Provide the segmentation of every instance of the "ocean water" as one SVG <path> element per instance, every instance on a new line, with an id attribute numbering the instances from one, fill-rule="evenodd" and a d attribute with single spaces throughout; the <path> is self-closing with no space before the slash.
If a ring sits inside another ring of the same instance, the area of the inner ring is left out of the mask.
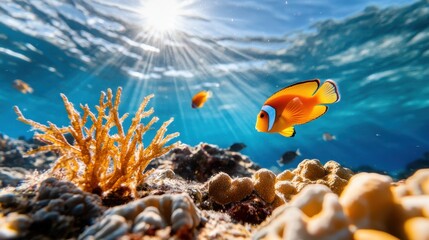
<path id="1" fill-rule="evenodd" d="M 74 104 L 87 103 L 94 109 L 101 91 L 123 87 L 123 92 L 120 113 L 133 113 L 146 95 L 154 93 L 155 97 L 150 104 L 162 121 L 175 117 L 168 131 L 181 133 L 178 140 L 191 145 L 206 142 L 225 148 L 239 141 L 248 145 L 242 152 L 263 167 L 278 171 L 296 166 L 303 159 L 316 158 L 323 162 L 334 160 L 349 168 L 368 166 L 394 174 L 404 170 L 409 163 L 424 157 L 429 150 L 429 6 L 428 0 L 412 1 L 360 1 L 356 4 L 345 1 L 237 1 L 169 0 L 149 1 L 87 0 L 2 0 L 0 7 L 0 132 L 15 138 L 22 136 L 30 138 L 33 133 L 28 126 L 16 120 L 12 107 L 18 105 L 26 117 L 44 123 L 49 121 L 61 126 L 69 124 L 59 93 L 64 93 Z M 296 127 L 296 137 L 286 138 L 278 134 L 259 133 L 254 129 L 256 116 L 265 100 L 274 92 L 290 84 L 313 78 L 337 81 L 341 95 L 341 102 L 329 106 L 329 111 L 319 119 Z M 200 90 L 210 90 L 213 94 L 202 109 L 191 109 L 191 97 Z M 299 149 L 302 155 L 283 167 L 275 163 L 284 152 Z M 30 94 L 23 94 L 12 86 L 15 79 L 21 79 L 35 90 Z M 334 141 L 324 141 L 322 135 L 327 132 L 337 137 Z"/>

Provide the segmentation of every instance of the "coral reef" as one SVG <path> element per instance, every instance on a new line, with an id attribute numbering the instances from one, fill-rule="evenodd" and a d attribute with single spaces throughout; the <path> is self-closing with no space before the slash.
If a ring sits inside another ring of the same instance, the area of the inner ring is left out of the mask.
<path id="1" fill-rule="evenodd" d="M 202 161 L 220 161 L 231 156 L 230 152 L 208 144 L 200 144 L 194 147 L 180 145 L 166 155 L 155 159 L 144 181 L 135 188 L 137 200 L 126 196 L 131 190 L 126 186 L 120 186 L 116 190 L 102 196 L 83 191 L 71 182 L 49 178 L 50 172 L 42 174 L 11 164 L 3 168 L 4 176 L 8 175 L 12 185 L 25 182 L 17 187 L 0 188 L 0 239 L 280 239 L 385 239 L 389 240 L 406 239 L 429 239 L 429 169 L 419 170 L 406 180 L 395 182 L 388 176 L 372 173 L 360 173 L 353 176 L 351 171 L 331 160 L 323 165 L 317 160 L 303 160 L 295 170 L 287 170 L 277 175 L 272 172 L 245 161 L 245 156 L 237 155 L 235 169 L 228 172 L 217 172 L 225 165 L 213 164 L 198 175 L 209 178 L 204 182 L 187 178 L 191 171 L 204 166 L 190 164 L 191 168 L 185 171 L 175 170 L 173 161 L 181 161 L 181 166 L 186 166 L 186 161 L 196 162 L 197 156 L 203 156 Z M 9 139 L 3 142 L 10 146 L 3 151 L 13 151 L 19 144 L 9 144 L 14 141 Z M 40 155 L 44 160 L 55 155 Z"/>
<path id="2" fill-rule="evenodd" d="M 171 169 L 178 175 L 187 180 L 191 180 L 201 182 L 206 182 L 211 177 L 220 172 L 224 172 L 232 177 L 251 177 L 260 167 L 254 163 L 247 157 L 236 152 L 218 148 L 217 146 L 205 143 L 201 143 L 194 147 L 183 145 L 173 149 L 168 153 L 152 162 L 148 168 L 160 168 Z"/>
<path id="3" fill-rule="evenodd" d="M 19 120 L 42 132 L 35 134 L 35 138 L 48 144 L 28 152 L 28 154 L 44 151 L 58 151 L 60 156 L 53 167 L 53 171 L 62 171 L 66 179 L 75 183 L 85 191 L 101 193 L 108 191 L 113 191 L 125 185 L 134 192 L 137 185 L 143 182 L 146 175 L 142 173 L 151 160 L 164 154 L 173 148 L 175 144 L 165 147 L 166 143 L 176 137 L 178 133 L 166 135 L 167 127 L 173 119 L 164 122 L 150 143 L 144 148 L 143 141 L 143 135 L 152 128 L 153 124 L 159 120 L 155 116 L 145 125 L 141 123 L 141 119 L 148 117 L 154 112 L 153 108 L 145 111 L 146 106 L 153 95 L 146 97 L 141 104 L 132 120 L 128 131 L 124 131 L 122 124 L 129 114 L 120 116 L 118 112 L 122 88 L 118 88 L 115 98 L 109 88 L 106 95 L 103 91 L 100 97 L 99 104 L 96 108 L 97 115 L 90 111 L 88 105 L 79 105 L 83 111 L 82 117 L 65 95 L 61 94 L 70 122 L 70 126 L 58 128 L 53 122 L 44 125 L 25 118 L 17 107 L 14 108 Z M 70 133 L 74 139 L 74 144 L 70 144 L 64 136 Z M 109 135 L 112 128 L 116 129 L 117 134 Z"/>
<path id="4" fill-rule="evenodd" d="M 252 235 L 252 239 L 429 239 L 429 168 L 418 171 L 404 182 L 394 183 L 390 177 L 374 173 L 360 173 L 352 177 L 344 190 L 339 197 L 324 185 L 312 184 L 307 186 L 288 203 L 274 210 L 272 216 L 263 223 Z"/>
<path id="5" fill-rule="evenodd" d="M 127 205 L 115 207 L 108 210 L 102 217 L 102 221 L 88 228 L 80 235 L 79 239 L 115 239 L 128 234 L 132 234 L 135 236 L 142 235 L 156 235 L 160 229 L 170 227 L 170 235 L 180 238 L 189 239 L 197 234 L 194 231 L 200 224 L 202 220 L 200 213 L 189 196 L 183 194 L 177 195 L 171 195 L 167 194 L 160 196 L 150 196 L 128 203 Z M 165 234 L 163 231 L 158 234 Z"/>

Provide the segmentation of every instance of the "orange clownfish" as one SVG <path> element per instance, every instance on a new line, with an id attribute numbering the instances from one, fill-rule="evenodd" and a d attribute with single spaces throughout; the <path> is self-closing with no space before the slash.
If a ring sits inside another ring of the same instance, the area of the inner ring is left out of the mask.
<path id="1" fill-rule="evenodd" d="M 209 91 L 207 91 L 203 90 L 194 95 L 192 99 L 192 108 L 199 108 L 203 107 L 203 106 L 209 97 L 210 98 L 212 95 L 213 94 Z"/>
<path id="2" fill-rule="evenodd" d="M 340 95 L 336 83 L 330 79 L 326 81 L 320 86 L 320 79 L 313 79 L 291 85 L 280 90 L 267 99 L 257 117 L 255 127 L 259 132 L 279 133 L 284 136 L 289 137 L 293 137 L 295 133 L 294 125 L 304 124 L 313 120 L 321 116 L 327 112 L 328 108 L 322 104 L 331 104 L 340 101 Z"/>
<path id="3" fill-rule="evenodd" d="M 23 81 L 19 79 L 15 79 L 13 83 L 13 87 L 15 88 L 22 93 L 27 94 L 27 93 L 31 93 L 33 92 L 33 88 L 30 87 L 30 85 Z"/>

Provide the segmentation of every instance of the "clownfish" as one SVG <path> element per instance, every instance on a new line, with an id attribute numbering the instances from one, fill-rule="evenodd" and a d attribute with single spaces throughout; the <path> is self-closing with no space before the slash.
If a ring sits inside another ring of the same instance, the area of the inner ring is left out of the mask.
<path id="1" fill-rule="evenodd" d="M 19 91 L 24 94 L 31 93 L 33 93 L 33 88 L 31 88 L 29 84 L 19 79 L 15 79 L 13 83 L 13 87 L 17 89 Z"/>
<path id="2" fill-rule="evenodd" d="M 192 99 L 192 108 L 199 108 L 203 107 L 203 106 L 208 99 L 209 98 L 213 95 L 212 94 L 210 91 L 207 91 L 203 90 L 194 95 Z"/>
<path id="3" fill-rule="evenodd" d="M 320 79 L 314 79 L 297 83 L 279 90 L 266 100 L 257 116 L 255 128 L 261 132 L 278 133 L 286 137 L 293 137 L 296 133 L 293 126 L 307 123 L 321 116 L 327 112 L 328 107 L 323 104 L 331 104 L 340 101 L 340 95 L 336 83 L 330 79 L 326 81 L 320 86 Z"/>

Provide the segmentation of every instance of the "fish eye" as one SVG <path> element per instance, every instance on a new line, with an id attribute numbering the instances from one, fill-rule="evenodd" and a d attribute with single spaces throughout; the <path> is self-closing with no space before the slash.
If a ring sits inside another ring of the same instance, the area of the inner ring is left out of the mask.
<path id="1" fill-rule="evenodd" d="M 265 116 L 265 114 L 264 113 L 260 113 L 259 117 L 262 118 L 266 117 Z"/>

